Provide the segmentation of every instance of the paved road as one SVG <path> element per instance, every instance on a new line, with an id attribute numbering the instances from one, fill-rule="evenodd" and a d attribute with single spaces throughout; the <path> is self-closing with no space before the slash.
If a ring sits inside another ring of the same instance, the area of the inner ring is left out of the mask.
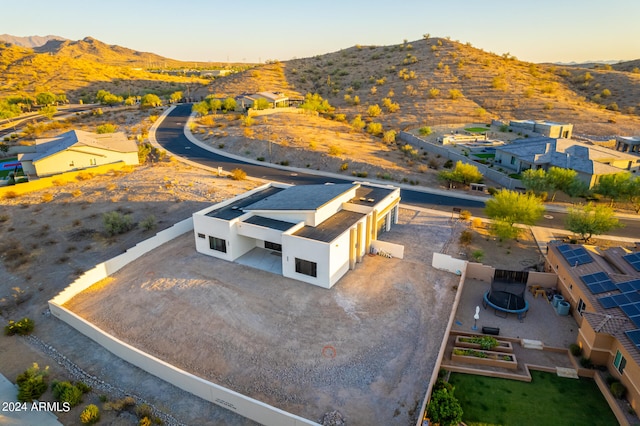
<path id="1" fill-rule="evenodd" d="M 222 167 L 226 170 L 240 167 L 250 176 L 271 180 L 299 185 L 307 184 L 338 183 L 352 182 L 352 180 L 302 173 L 298 173 L 250 163 L 218 154 L 199 147 L 190 142 L 184 134 L 184 127 L 191 112 L 191 104 L 181 104 L 171 111 L 158 127 L 156 133 L 156 139 L 163 148 L 174 154 L 213 168 Z M 453 192 L 451 196 L 408 189 L 401 189 L 402 202 L 411 205 L 451 212 L 454 207 L 463 208 L 470 211 L 475 216 L 484 217 L 484 202 L 457 197 Z M 625 227 L 608 234 L 628 237 L 637 236 L 640 240 L 640 220 L 621 219 Z M 564 229 L 565 213 L 557 212 L 551 212 L 537 225 L 551 228 Z"/>

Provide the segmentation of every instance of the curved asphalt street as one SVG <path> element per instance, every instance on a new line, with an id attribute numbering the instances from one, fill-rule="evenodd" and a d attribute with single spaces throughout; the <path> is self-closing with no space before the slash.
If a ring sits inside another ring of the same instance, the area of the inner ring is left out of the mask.
<path id="1" fill-rule="evenodd" d="M 259 178 L 299 185 L 309 184 L 338 183 L 350 183 L 353 179 L 343 179 L 299 172 L 293 172 L 272 167 L 254 164 L 209 151 L 191 143 L 184 134 L 184 127 L 191 113 L 191 104 L 179 104 L 171 111 L 158 126 L 156 132 L 156 140 L 164 149 L 173 154 L 212 168 L 222 167 L 225 171 L 241 167 L 248 175 Z M 484 217 L 484 202 L 456 197 L 454 193 L 447 195 L 428 192 L 428 189 L 420 190 L 402 188 L 401 197 L 403 203 L 420 207 L 450 212 L 455 207 L 468 210 L 475 216 Z M 621 218 L 624 228 L 609 232 L 610 235 L 630 237 L 638 236 L 640 240 L 640 221 Z M 564 229 L 565 213 L 555 212 L 548 212 L 547 216 L 537 225 L 551 228 Z"/>

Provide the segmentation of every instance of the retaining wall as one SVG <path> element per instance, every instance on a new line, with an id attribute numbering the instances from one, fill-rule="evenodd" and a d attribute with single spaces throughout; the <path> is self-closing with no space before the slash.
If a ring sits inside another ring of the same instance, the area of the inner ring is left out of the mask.
<path id="1" fill-rule="evenodd" d="M 193 230 L 193 220 L 190 218 L 180 222 L 148 239 L 141 242 L 124 253 L 98 265 L 82 275 L 49 302 L 49 308 L 52 314 L 102 346 L 120 358 L 190 393 L 234 412 L 242 416 L 268 426 L 281 426 L 320 425 L 311 421 L 287 412 L 198 377 L 188 372 L 175 367 L 124 342 L 104 331 L 62 306 L 76 295 L 157 247 L 177 237 Z"/>
<path id="2" fill-rule="evenodd" d="M 484 177 L 507 189 L 514 189 L 522 186 L 521 181 L 511 178 L 506 175 L 483 164 L 472 161 L 469 158 L 443 146 L 430 143 L 408 132 L 401 131 L 398 136 L 399 139 L 412 145 L 421 147 L 426 151 L 440 156 L 444 158 L 452 160 L 454 162 L 461 161 L 465 163 L 473 164 Z"/>

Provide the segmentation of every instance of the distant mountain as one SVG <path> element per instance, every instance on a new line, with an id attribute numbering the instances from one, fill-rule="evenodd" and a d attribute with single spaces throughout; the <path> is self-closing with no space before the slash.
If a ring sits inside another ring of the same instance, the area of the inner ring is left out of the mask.
<path id="1" fill-rule="evenodd" d="M 67 39 L 62 37 L 54 35 L 40 36 L 31 36 L 23 37 L 15 36 L 7 34 L 0 34 L 0 41 L 22 47 L 31 48 L 39 47 L 44 45 L 51 40 L 59 40 L 63 41 Z"/>

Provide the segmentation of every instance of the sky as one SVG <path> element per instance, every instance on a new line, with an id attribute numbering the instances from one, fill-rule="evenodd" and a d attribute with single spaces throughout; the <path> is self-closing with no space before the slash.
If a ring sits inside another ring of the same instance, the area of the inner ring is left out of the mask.
<path id="1" fill-rule="evenodd" d="M 402 0 L 398 1 L 326 0 L 320 1 L 298 0 L 173 0 L 28 0 L 2 0 L 0 32 L 16 36 L 55 35 L 75 40 L 90 36 L 104 42 L 184 61 L 243 62 L 259 62 L 308 57 L 336 51 L 356 45 L 392 45 L 421 39 L 427 33 L 434 37 L 447 37 L 498 54 L 510 53 L 519 59 L 532 62 L 583 62 L 595 60 L 640 60 L 640 0 L 539 0 L 535 1 L 507 0 Z"/>

